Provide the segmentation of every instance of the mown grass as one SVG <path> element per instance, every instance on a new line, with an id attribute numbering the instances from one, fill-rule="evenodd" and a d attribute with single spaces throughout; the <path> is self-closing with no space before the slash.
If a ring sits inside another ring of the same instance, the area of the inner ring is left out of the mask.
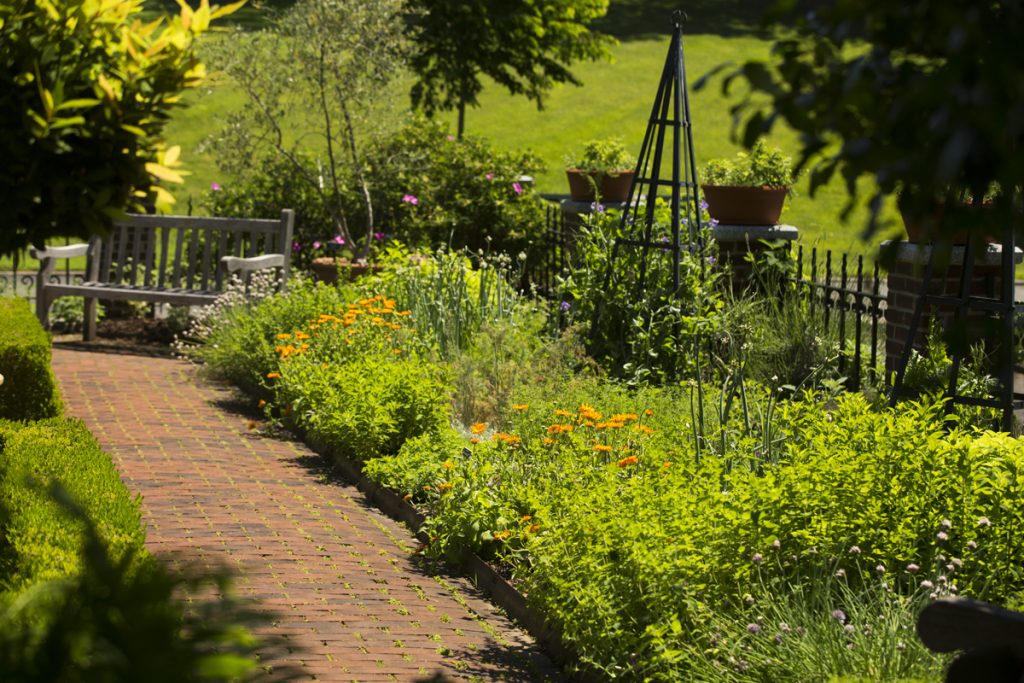
<path id="1" fill-rule="evenodd" d="M 580 150 L 586 140 L 616 136 L 637 152 L 642 140 L 668 46 L 672 10 L 677 6 L 667 0 L 613 0 L 607 17 L 601 22 L 600 29 L 619 38 L 610 61 L 578 64 L 573 70 L 582 86 L 558 86 L 549 93 L 542 111 L 526 99 L 513 97 L 489 83 L 480 98 L 480 106 L 467 112 L 467 133 L 486 137 L 499 149 L 531 148 L 544 160 L 548 169 L 536 178 L 539 191 L 551 193 L 568 192 L 563 170 L 566 157 Z M 723 96 L 718 81 L 695 93 L 691 84 L 720 63 L 769 58 L 772 37 L 756 24 L 763 3 L 747 0 L 700 0 L 689 4 L 684 43 L 691 99 L 695 155 L 699 166 L 712 157 L 731 156 L 741 148 L 732 140 L 733 122 L 729 110 L 736 98 Z M 217 131 L 228 114 L 246 105 L 242 93 L 228 80 L 216 75 L 216 64 L 209 65 L 214 76 L 204 88 L 186 94 L 186 106 L 175 115 L 166 129 L 169 143 L 182 145 L 182 157 L 191 172 L 182 188 L 172 189 L 179 200 L 174 210 L 203 212 L 199 200 L 214 181 L 225 183 L 212 154 L 203 148 L 204 138 Z M 840 181 L 834 181 L 810 198 L 804 178 L 781 219 L 801 229 L 801 243 L 873 256 L 880 237 L 863 244 L 858 237 L 866 221 L 866 210 L 856 210 L 845 225 L 839 218 L 847 197 Z M 250 29 L 260 26 L 266 13 L 257 6 L 243 11 L 235 20 Z M 781 127 L 771 142 L 792 153 L 798 149 L 795 133 Z M 397 79 L 390 95 L 406 102 L 410 78 Z M 885 213 L 895 230 L 898 220 L 891 207 Z M 455 114 L 445 114 L 444 118 L 454 130 Z M 272 8 L 287 4 L 282 0 L 273 0 Z M 214 32 L 206 40 L 224 39 Z M 159 9 L 158 0 L 153 0 L 154 11 Z"/>

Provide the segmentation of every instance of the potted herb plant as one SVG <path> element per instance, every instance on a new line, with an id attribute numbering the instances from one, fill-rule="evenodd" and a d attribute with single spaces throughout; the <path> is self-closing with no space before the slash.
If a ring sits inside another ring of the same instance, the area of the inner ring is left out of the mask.
<path id="1" fill-rule="evenodd" d="M 633 179 L 635 160 L 620 141 L 612 139 L 607 140 L 593 140 L 586 143 L 580 156 L 570 159 L 566 168 L 570 189 L 571 198 L 576 201 L 595 201 L 598 195 L 603 202 L 626 202 Z"/>
<path id="2" fill-rule="evenodd" d="M 704 168 L 702 189 L 710 216 L 721 224 L 738 225 L 773 225 L 778 222 L 786 196 L 791 194 L 794 181 L 791 159 L 776 148 L 769 148 L 762 139 L 758 141 L 749 153 L 738 153 L 734 159 L 716 159 L 708 162 Z"/>

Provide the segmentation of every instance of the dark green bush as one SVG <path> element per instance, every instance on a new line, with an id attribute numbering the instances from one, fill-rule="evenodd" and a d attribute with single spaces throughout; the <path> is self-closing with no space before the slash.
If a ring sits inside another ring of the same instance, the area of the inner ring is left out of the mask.
<path id="1" fill-rule="evenodd" d="M 525 249 L 529 241 L 539 237 L 544 227 L 545 208 L 532 186 L 519 180 L 522 175 L 533 175 L 542 170 L 541 162 L 531 153 L 498 152 L 481 139 L 470 137 L 458 140 L 439 123 L 417 118 L 371 153 L 372 187 L 380 231 L 414 246 L 431 248 L 442 245 L 516 253 Z"/>
<path id="2" fill-rule="evenodd" d="M 6 588 L 17 592 L 37 582 L 74 575 L 80 570 L 84 528 L 81 522 L 67 516 L 45 491 L 46 485 L 59 480 L 95 522 L 101 536 L 115 558 L 141 549 L 145 536 L 141 527 L 138 503 L 126 489 L 108 455 L 102 452 L 81 420 L 51 418 L 33 423 L 0 422 L 0 499 L 6 508 L 0 539 L 0 579 Z"/>
<path id="3" fill-rule="evenodd" d="M 50 339 L 30 309 L 26 300 L 13 298 L 0 298 L 0 375 L 4 376 L 0 387 L 0 419 L 27 420 L 46 418 L 61 414 L 62 406 L 50 365 L 51 357 Z"/>

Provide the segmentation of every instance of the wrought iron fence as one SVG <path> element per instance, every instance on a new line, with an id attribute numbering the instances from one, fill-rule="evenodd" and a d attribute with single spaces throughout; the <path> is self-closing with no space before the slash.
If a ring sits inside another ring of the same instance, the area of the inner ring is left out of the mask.
<path id="1" fill-rule="evenodd" d="M 797 249 L 795 270 L 790 282 L 806 297 L 812 313 L 819 312 L 826 328 L 835 331 L 839 346 L 838 371 L 848 379 L 847 387 L 855 391 L 860 390 L 867 380 L 867 385 L 876 385 L 879 379 L 880 350 L 884 348 L 884 322 L 886 307 L 886 295 L 877 262 L 868 264 L 865 270 L 865 258 L 861 254 L 854 258 L 847 254 L 836 255 L 830 250 L 820 251 L 813 247 L 807 255 L 801 244 Z"/>
<path id="2" fill-rule="evenodd" d="M 811 314 L 831 332 L 839 345 L 838 372 L 847 378 L 846 387 L 851 390 L 859 390 L 867 386 L 876 386 L 880 380 L 879 369 L 884 362 L 886 299 L 885 283 L 876 262 L 867 262 L 863 256 L 855 256 L 799 246 L 781 272 L 782 287 L 804 298 Z M 576 240 L 576 226 L 567 220 L 560 207 L 549 207 L 542 242 L 536 245 L 523 281 L 525 286 L 550 299 L 561 299 L 558 281 L 572 266 Z M 720 258 L 718 264 L 732 263 L 732 258 Z"/>
<path id="3" fill-rule="evenodd" d="M 8 296 L 24 298 L 34 305 L 38 284 L 37 280 L 38 272 L 35 267 L 25 267 L 29 262 L 27 252 L 22 252 L 14 256 L 9 270 L 0 271 L 0 296 Z M 69 260 L 64 259 L 61 267 L 55 269 L 49 277 L 49 281 L 55 283 L 80 283 L 84 277 L 84 272 L 72 268 Z M 70 239 L 64 239 L 64 245 L 72 244 Z"/>

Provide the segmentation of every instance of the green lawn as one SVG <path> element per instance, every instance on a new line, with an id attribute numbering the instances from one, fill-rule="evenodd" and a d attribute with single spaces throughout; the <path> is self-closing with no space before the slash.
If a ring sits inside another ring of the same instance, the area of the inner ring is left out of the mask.
<path id="1" fill-rule="evenodd" d="M 467 112 L 467 133 L 485 137 L 501 149 L 532 148 L 546 162 L 547 170 L 536 179 L 541 192 L 567 193 L 563 170 L 565 157 L 578 151 L 588 139 L 617 136 L 637 153 L 641 143 L 668 46 L 672 4 L 664 0 L 613 0 L 609 15 L 602 23 L 602 29 L 620 38 L 609 62 L 579 64 L 573 69 L 583 86 L 560 86 L 551 91 L 542 110 L 522 98 L 513 98 L 498 87 L 487 87 L 481 97 L 481 106 Z M 750 0 L 700 0 L 688 6 L 690 16 L 684 41 L 689 83 L 693 82 L 718 64 L 768 56 L 772 41 L 761 31 L 751 28 L 761 4 Z M 188 105 L 174 117 L 167 129 L 169 143 L 182 145 L 183 159 L 192 173 L 177 191 L 176 211 L 187 212 L 191 198 L 194 212 L 202 212 L 199 200 L 213 181 L 225 183 L 212 156 L 200 147 L 205 137 L 216 131 L 227 114 L 245 105 L 242 94 L 227 80 L 214 77 L 206 86 L 185 96 Z M 782 219 L 800 228 L 802 243 L 872 255 L 877 238 L 865 245 L 857 238 L 864 224 L 865 211 L 857 211 L 845 226 L 838 217 L 847 197 L 839 182 L 833 182 L 811 199 L 805 187 L 798 187 L 798 195 L 790 200 Z M 723 97 L 717 82 L 700 92 L 691 91 L 694 143 L 698 166 L 710 158 L 733 155 L 739 148 L 731 139 L 730 100 Z M 795 136 L 789 131 L 781 130 L 771 142 L 791 151 L 797 148 Z M 405 101 L 409 79 L 396 81 L 394 95 Z M 240 23 L 255 26 L 259 15 L 249 10 Z M 444 116 L 454 130 L 455 115 Z M 889 210 L 888 215 L 895 222 L 895 213 Z M 207 39 L 222 39 L 214 34 Z"/>

